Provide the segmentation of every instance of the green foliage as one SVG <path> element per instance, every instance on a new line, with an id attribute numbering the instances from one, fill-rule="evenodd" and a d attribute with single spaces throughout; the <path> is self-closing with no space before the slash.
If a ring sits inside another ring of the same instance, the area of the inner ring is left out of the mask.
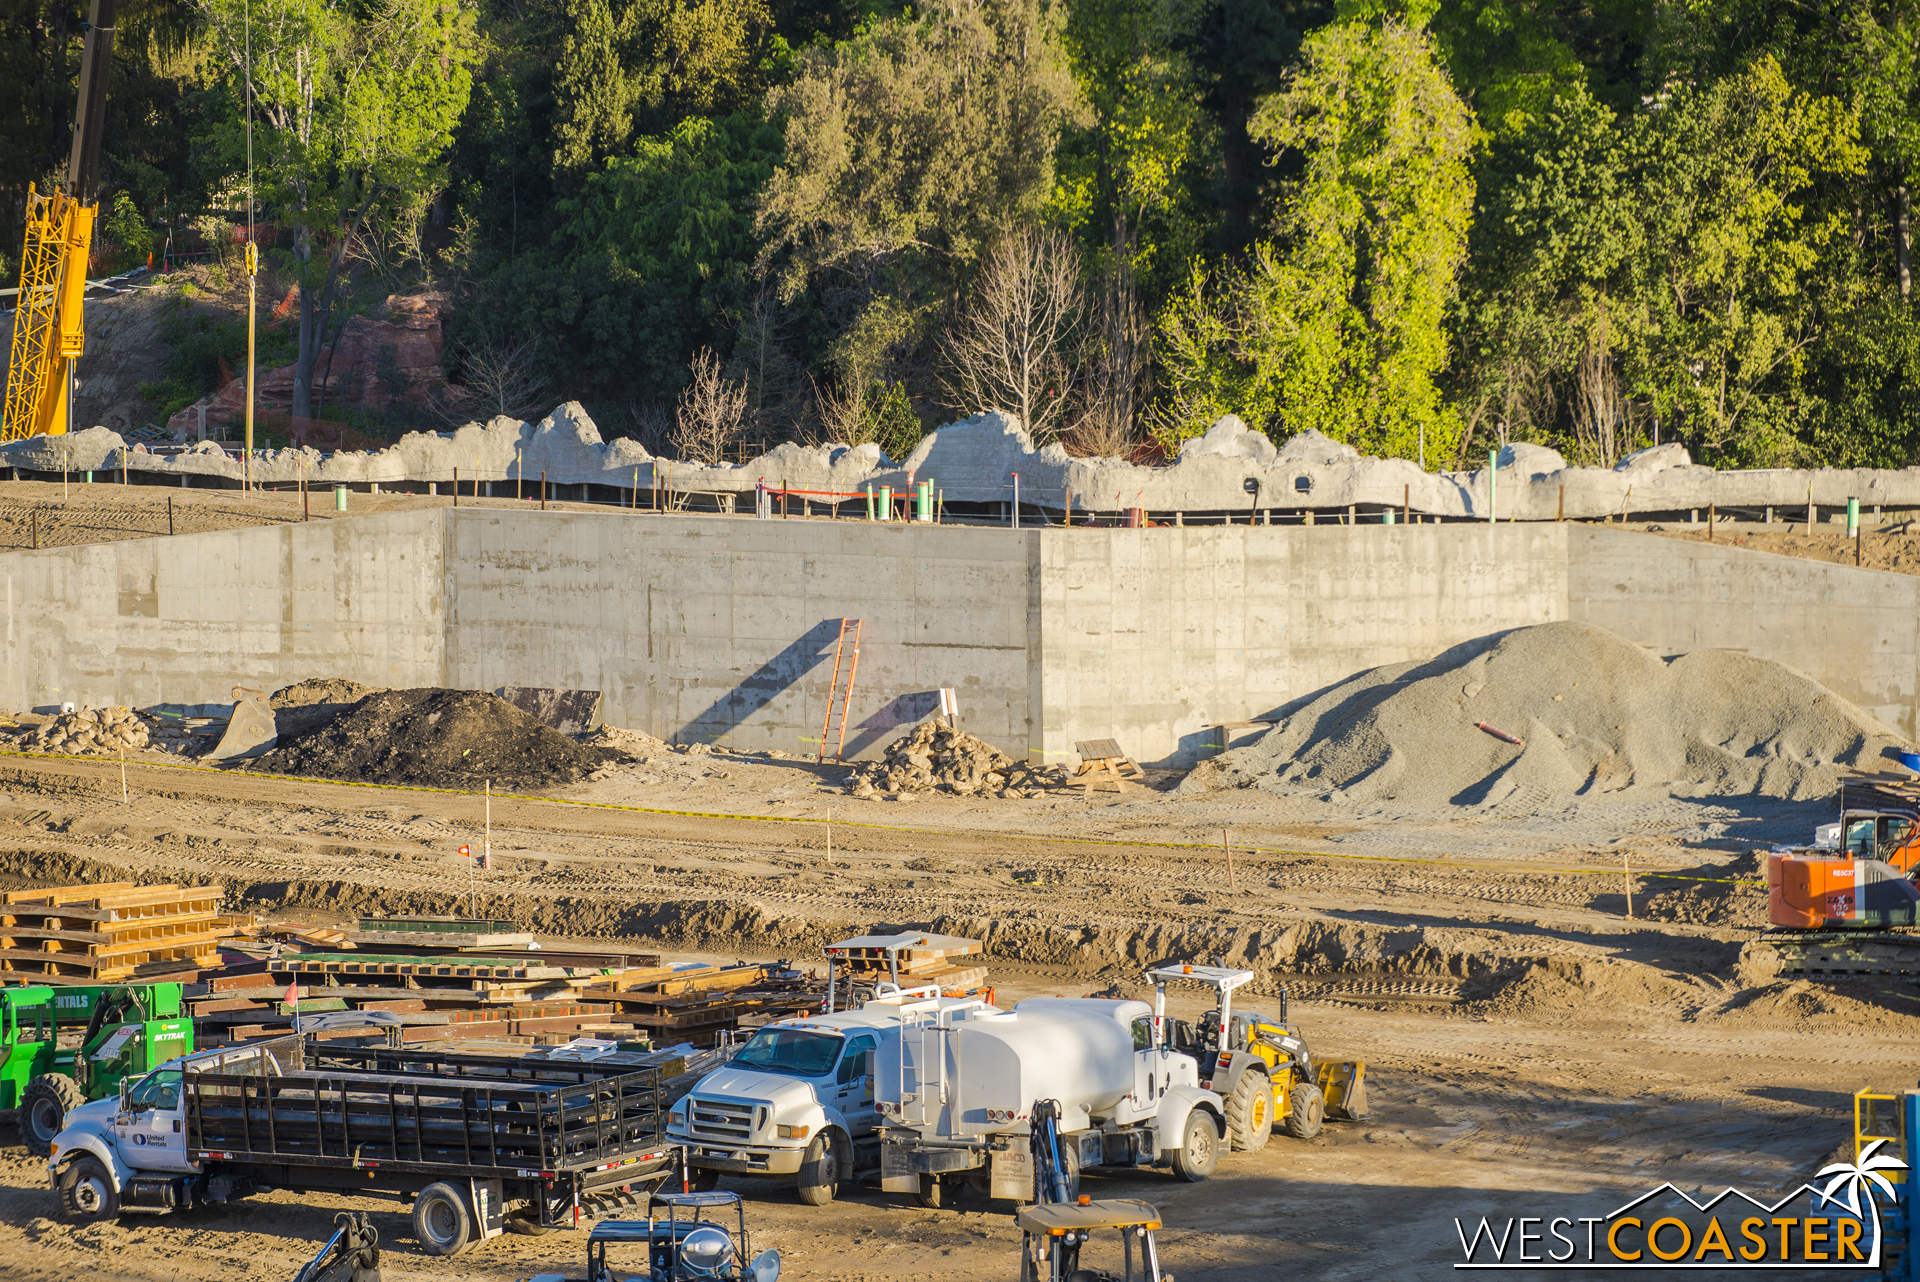
<path id="1" fill-rule="evenodd" d="M 950 274 L 975 262 L 999 226 L 1038 214 L 1052 187 L 1054 150 L 1061 129 L 1075 108 L 1075 90 L 1059 35 L 1060 10 L 1032 0 L 992 0 L 973 6 L 938 0 L 920 14 L 879 20 L 848 42 L 804 52 L 795 81 L 769 95 L 770 110 L 785 126 L 786 154 L 762 193 L 757 229 L 763 240 L 760 264 L 778 271 L 786 299 L 829 270 L 865 276 L 890 257 L 920 258 L 935 273 Z"/>
<path id="2" fill-rule="evenodd" d="M 903 383 L 897 381 L 882 386 L 876 383 L 863 408 L 866 419 L 866 438 L 879 444 L 888 457 L 897 461 L 905 460 L 921 439 L 924 429 Z"/>
<path id="3" fill-rule="evenodd" d="M 244 320 L 225 320 L 203 309 L 188 307 L 183 299 L 174 301 L 162 321 L 161 336 L 171 350 L 165 377 L 160 382 L 139 385 L 140 397 L 157 404 L 156 418 L 161 422 L 239 377 L 244 377 L 247 345 Z M 264 369 L 287 363 L 295 353 L 292 336 L 284 329 L 263 331 L 256 336 L 256 367 Z"/>
<path id="4" fill-rule="evenodd" d="M 125 267 L 144 263 L 154 246 L 154 235 L 130 195 L 123 190 L 116 194 L 100 221 L 97 235 L 120 251 L 116 266 Z"/>
<path id="5" fill-rule="evenodd" d="M 1436 382 L 1447 361 L 1446 314 L 1465 249 L 1474 190 L 1466 162 L 1475 137 L 1473 120 L 1433 60 L 1430 40 L 1413 29 L 1389 20 L 1379 25 L 1335 24 L 1308 37 L 1302 69 L 1288 89 L 1263 101 L 1251 125 L 1253 137 L 1302 154 L 1303 175 L 1288 186 L 1274 241 L 1259 244 L 1248 266 L 1221 278 L 1225 297 L 1212 299 L 1205 273 L 1196 270 L 1187 289 L 1163 316 L 1163 358 L 1177 398 L 1161 429 L 1169 444 L 1200 431 L 1235 398 L 1250 423 L 1291 433 L 1313 427 L 1369 453 L 1407 457 L 1450 453 L 1459 427 Z"/>

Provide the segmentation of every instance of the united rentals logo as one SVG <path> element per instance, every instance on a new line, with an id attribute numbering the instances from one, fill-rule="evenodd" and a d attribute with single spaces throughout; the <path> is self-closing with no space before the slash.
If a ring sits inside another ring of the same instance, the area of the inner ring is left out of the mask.
<path id="1" fill-rule="evenodd" d="M 1770 1204 L 1730 1187 L 1702 1204 L 1667 1182 L 1602 1217 L 1510 1217 L 1499 1230 L 1484 1216 L 1470 1233 L 1461 1220 L 1454 1220 L 1465 1258 L 1455 1269 L 1550 1268 L 1724 1269 L 1861 1269 L 1881 1266 L 1882 1230 L 1876 1195 L 1888 1206 L 1896 1199 L 1896 1188 L 1884 1172 L 1908 1170 L 1906 1162 L 1878 1152 L 1886 1140 L 1876 1140 L 1860 1151 L 1856 1164 L 1838 1163 L 1822 1168 L 1814 1179 L 1828 1181 L 1823 1189 L 1807 1182 Z M 1651 1208 L 1677 1202 L 1672 1214 L 1656 1215 Z M 1796 1201 L 1806 1196 L 1805 1213 L 1793 1214 Z"/>

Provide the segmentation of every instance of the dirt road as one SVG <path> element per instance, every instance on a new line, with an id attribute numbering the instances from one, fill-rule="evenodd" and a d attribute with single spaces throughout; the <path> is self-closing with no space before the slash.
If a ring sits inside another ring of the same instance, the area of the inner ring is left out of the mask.
<path id="1" fill-rule="evenodd" d="M 664 753 L 548 799 L 494 798 L 495 871 L 479 890 L 477 909 L 555 933 L 633 935 L 683 950 L 801 958 L 848 928 L 908 924 L 986 936 L 1002 998 L 1134 984 L 1149 960 L 1221 956 L 1259 971 L 1257 1004 L 1273 1005 L 1283 984 L 1317 1055 L 1370 1061 L 1372 1118 L 1228 1159 L 1209 1183 L 1181 1186 L 1162 1174 L 1088 1181 L 1088 1192 L 1145 1196 L 1163 1208 L 1168 1267 L 1185 1282 L 1273 1276 L 1277 1265 L 1320 1279 L 1453 1276 L 1455 1216 L 1601 1213 L 1656 1183 L 1785 1191 L 1848 1137 L 1848 1093 L 1859 1085 L 1897 1086 L 1912 1077 L 1913 986 L 1884 979 L 1810 988 L 1742 971 L 1739 948 L 1761 922 L 1749 838 L 1808 825 L 1824 807 L 1691 806 L 1564 821 L 1436 815 L 1426 826 L 1290 811 L 1246 793 L 858 802 L 836 793 L 836 768 L 717 754 Z M 466 910 L 453 850 L 481 831 L 480 798 L 131 764 L 125 805 L 116 762 L 0 758 L 0 880 L 27 885 L 87 876 L 221 881 L 233 900 L 333 921 L 357 912 Z M 20 1279 L 285 1278 L 328 1232 L 337 1200 L 270 1195 L 228 1212 L 74 1229 L 55 1220 L 43 1175 L 14 1148 L 0 1162 L 0 1260 Z M 743 1182 L 760 1245 L 780 1248 L 795 1279 L 1012 1278 L 1017 1240 L 1009 1215 L 974 1205 L 933 1213 L 872 1191 L 814 1210 L 776 1186 Z M 582 1237 L 504 1238 L 448 1262 L 418 1254 L 399 1203 L 362 1203 L 376 1213 L 390 1278 L 504 1280 L 579 1262 Z M 1623 858 L 1633 860 L 1636 918 L 1625 918 Z"/>

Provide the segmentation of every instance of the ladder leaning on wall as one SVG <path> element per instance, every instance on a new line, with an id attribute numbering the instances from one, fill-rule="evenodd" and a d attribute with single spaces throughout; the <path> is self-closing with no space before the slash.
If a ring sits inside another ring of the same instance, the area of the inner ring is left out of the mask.
<path id="1" fill-rule="evenodd" d="M 839 705 L 839 726 L 835 758 L 837 762 L 843 760 L 845 734 L 859 657 L 859 649 L 863 620 L 842 618 L 834 658 L 834 665 L 817 760 L 824 764 L 826 746 L 834 718 L 836 701 Z M 845 668 L 845 683 L 843 691 L 841 684 L 843 663 Z"/>

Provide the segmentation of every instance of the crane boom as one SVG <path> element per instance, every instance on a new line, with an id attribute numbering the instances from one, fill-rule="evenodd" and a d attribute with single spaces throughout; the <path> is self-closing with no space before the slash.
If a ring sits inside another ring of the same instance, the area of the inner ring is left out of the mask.
<path id="1" fill-rule="evenodd" d="M 15 440 L 36 435 L 65 433 L 70 425 L 73 363 L 85 352 L 84 295 L 98 205 L 97 183 L 117 0 L 92 0 L 85 39 L 73 140 L 64 188 L 43 194 L 29 187 L 18 309 L 14 320 L 1 440 Z"/>

